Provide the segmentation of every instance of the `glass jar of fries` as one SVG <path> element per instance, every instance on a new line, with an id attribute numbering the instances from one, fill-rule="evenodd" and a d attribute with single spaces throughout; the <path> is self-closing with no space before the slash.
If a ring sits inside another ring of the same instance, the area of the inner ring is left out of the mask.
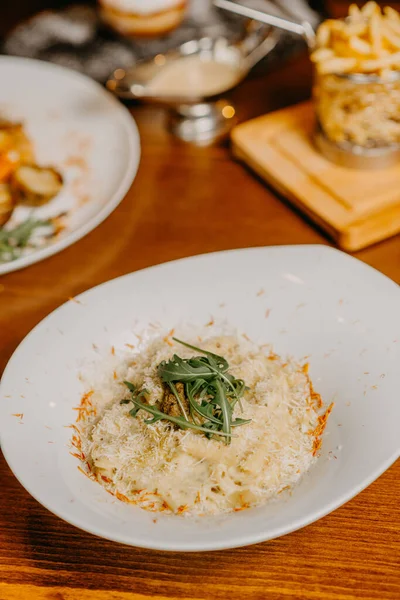
<path id="1" fill-rule="evenodd" d="M 331 146 L 329 158 L 339 156 L 339 151 L 351 153 L 366 159 L 364 167 L 374 166 L 368 158 L 392 154 L 394 160 L 399 160 L 400 144 L 400 14 L 390 8 L 385 8 L 383 14 L 376 2 L 368 2 L 361 10 L 352 4 L 347 20 L 328 20 L 317 30 L 317 46 L 310 58 L 315 62 L 314 98 L 318 127 L 317 138 L 318 146 L 326 155 L 326 147 Z M 364 166 L 359 159 L 354 165 L 348 156 L 348 166 Z M 337 146 L 336 156 L 332 149 L 332 144 Z M 387 160 L 380 166 L 387 166 Z M 346 164 L 341 155 L 341 163 Z"/>
<path id="2" fill-rule="evenodd" d="M 400 73 L 392 73 L 390 77 L 384 78 L 372 75 L 356 74 L 322 74 L 316 73 L 314 87 L 314 99 L 318 125 L 330 141 L 341 144 L 346 143 L 364 148 L 380 148 L 400 144 Z"/>

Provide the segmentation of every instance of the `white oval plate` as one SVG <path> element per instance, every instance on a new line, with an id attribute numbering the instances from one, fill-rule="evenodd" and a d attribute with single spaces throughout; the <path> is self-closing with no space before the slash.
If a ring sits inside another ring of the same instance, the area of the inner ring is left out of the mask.
<path id="1" fill-rule="evenodd" d="M 291 532 L 320 518 L 349 500 L 374 480 L 397 459 L 400 452 L 400 404 L 398 400 L 400 385 L 400 290 L 396 284 L 366 265 L 338 251 L 322 246 L 291 246 L 231 251 L 185 259 L 130 274 L 97 287 L 62 306 L 41 322 L 24 340 L 11 359 L 3 376 L 0 393 L 0 419 L 2 449 L 9 465 L 23 486 L 41 503 L 55 514 L 82 529 L 109 539 L 137 546 L 166 550 L 190 551 L 229 548 L 263 541 Z M 277 352 L 302 357 L 310 355 L 311 375 L 317 389 L 328 403 L 334 399 L 335 405 L 328 424 L 319 461 L 289 498 L 258 508 L 222 517 L 197 519 L 153 514 L 114 500 L 101 486 L 81 475 L 67 445 L 72 431 L 64 427 L 76 419 L 75 407 L 85 388 L 77 376 L 85 366 L 97 361 L 114 346 L 117 354 L 126 352 L 125 344 L 135 339 L 134 333 L 157 321 L 168 330 L 180 323 L 204 325 L 212 317 L 217 320 L 225 319 L 257 341 L 273 343 Z"/>
<path id="2" fill-rule="evenodd" d="M 134 121 L 126 108 L 104 88 L 87 77 L 70 70 L 40 61 L 11 57 L 0 57 L 0 115 L 23 122 L 27 132 L 33 143 L 38 164 L 53 165 L 62 172 L 65 182 L 62 192 L 47 205 L 34 210 L 34 215 L 39 218 L 47 218 L 68 211 L 67 227 L 54 241 L 14 261 L 0 264 L 0 275 L 26 267 L 58 252 L 76 242 L 95 228 L 115 209 L 127 192 L 136 174 L 140 157 L 140 146 L 139 135 Z M 12 218 L 15 223 L 25 218 L 32 209 L 17 207 Z"/>

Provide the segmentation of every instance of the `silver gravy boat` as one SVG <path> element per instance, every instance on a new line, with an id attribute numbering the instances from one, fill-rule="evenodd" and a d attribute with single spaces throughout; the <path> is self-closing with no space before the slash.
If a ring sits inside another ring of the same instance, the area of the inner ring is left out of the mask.
<path id="1" fill-rule="evenodd" d="M 275 29 L 257 24 L 253 20 L 248 27 L 246 36 L 240 42 L 232 42 L 224 37 L 214 39 L 207 37 L 186 42 L 178 48 L 139 62 L 129 70 L 119 69 L 115 70 L 107 82 L 107 88 L 121 98 L 138 100 L 162 105 L 167 109 L 168 127 L 173 134 L 184 141 L 199 144 L 209 144 L 225 137 L 235 122 L 235 107 L 225 98 L 225 94 L 242 82 L 257 63 L 274 49 L 280 37 Z M 217 94 L 200 96 L 188 89 L 187 94 L 182 95 L 155 94 L 151 88 L 150 83 L 170 62 L 198 54 L 202 60 L 218 62 L 234 68 L 237 74 L 231 85 Z"/>

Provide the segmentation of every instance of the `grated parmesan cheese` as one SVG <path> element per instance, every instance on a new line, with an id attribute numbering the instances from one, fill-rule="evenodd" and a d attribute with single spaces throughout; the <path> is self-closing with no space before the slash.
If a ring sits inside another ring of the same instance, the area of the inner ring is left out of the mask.
<path id="1" fill-rule="evenodd" d="M 209 440 L 201 433 L 173 428 L 163 420 L 149 426 L 143 421 L 150 416 L 141 410 L 135 419 L 129 415 L 130 406 L 120 404 L 121 399 L 128 397 L 125 387 L 114 380 L 117 372 L 119 382 L 125 379 L 150 391 L 149 403 L 154 404 L 162 400 L 163 390 L 157 374 L 157 367 L 161 361 L 170 359 L 175 352 L 185 359 L 193 356 L 194 352 L 171 341 L 171 337 L 158 337 L 149 342 L 127 362 L 114 369 L 109 382 L 103 381 L 90 392 L 90 409 L 79 413 L 79 427 L 74 426 L 74 439 L 79 429 L 79 443 L 74 444 L 87 468 L 89 476 L 95 478 L 120 500 L 138 505 L 148 510 L 165 511 L 188 515 L 220 514 L 262 504 L 295 485 L 315 461 L 330 408 L 325 415 L 319 415 L 321 400 L 314 390 L 305 368 L 292 360 L 283 361 L 266 347 L 260 347 L 243 337 L 229 335 L 202 339 L 194 338 L 190 343 L 225 357 L 228 361 L 233 375 L 244 380 L 249 389 L 242 400 L 243 413 L 237 403 L 234 416 L 252 420 L 250 424 L 236 428 L 230 446 L 217 439 Z"/>

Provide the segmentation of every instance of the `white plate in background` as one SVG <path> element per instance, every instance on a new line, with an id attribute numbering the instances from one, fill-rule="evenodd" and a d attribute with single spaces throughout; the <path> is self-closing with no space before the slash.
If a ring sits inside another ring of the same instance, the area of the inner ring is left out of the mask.
<path id="1" fill-rule="evenodd" d="M 140 141 L 136 125 L 128 110 L 113 96 L 100 85 L 87 77 L 62 67 L 36 60 L 0 56 L 0 116 L 23 122 L 28 135 L 33 142 L 36 160 L 39 165 L 52 165 L 61 171 L 65 179 L 65 184 L 60 194 L 48 204 L 33 211 L 33 216 L 40 218 L 55 216 L 69 210 L 66 229 L 46 245 L 14 261 L 0 264 L 0 275 L 33 264 L 66 248 L 93 230 L 111 213 L 122 200 L 135 177 L 140 158 Z M 18 206 L 13 215 L 14 223 L 26 218 L 32 209 Z"/>
<path id="2" fill-rule="evenodd" d="M 123 276 L 90 290 L 62 306 L 42 321 L 19 346 L 5 370 L 0 387 L 0 428 L 2 449 L 10 467 L 23 486 L 44 506 L 73 525 L 100 536 L 123 543 L 155 549 L 189 551 L 229 548 L 264 541 L 296 530 L 322 517 L 352 498 L 378 477 L 400 456 L 400 321 L 399 317 L 400 291 L 395 283 L 370 267 L 339 251 L 323 246 L 290 246 L 229 251 L 180 260 Z M 204 325 L 212 317 L 217 321 L 226 321 L 259 342 L 273 344 L 276 352 L 301 358 L 309 354 L 311 378 L 326 403 L 336 402 L 324 436 L 321 457 L 290 497 L 256 508 L 222 517 L 189 518 L 150 513 L 112 498 L 101 486 L 82 475 L 67 446 L 72 430 L 64 428 L 77 418 L 72 408 L 78 404 L 85 389 L 78 376 L 81 371 L 109 354 L 113 345 L 117 354 L 126 352 L 126 345 L 151 322 L 158 322 L 168 330 L 180 324 Z"/>

